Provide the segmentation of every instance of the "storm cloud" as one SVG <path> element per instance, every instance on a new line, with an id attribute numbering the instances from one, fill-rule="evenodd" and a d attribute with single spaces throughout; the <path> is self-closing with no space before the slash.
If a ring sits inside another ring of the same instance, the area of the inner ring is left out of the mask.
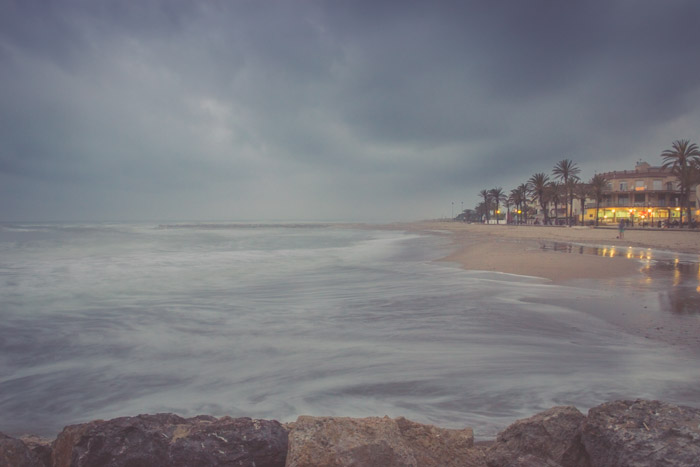
<path id="1" fill-rule="evenodd" d="M 0 2 L 0 220 L 204 220 L 283 219 L 396 220 L 450 216 L 451 204 L 472 208 L 481 189 L 502 186 L 508 191 L 537 172 L 547 172 L 563 157 L 577 162 L 585 179 L 600 171 L 632 168 L 639 158 L 659 164 L 659 154 L 680 137 L 700 142 L 700 37 L 697 33 L 700 5 L 694 1 L 613 0 L 578 2 L 532 1 L 231 1 L 14 1 Z"/>

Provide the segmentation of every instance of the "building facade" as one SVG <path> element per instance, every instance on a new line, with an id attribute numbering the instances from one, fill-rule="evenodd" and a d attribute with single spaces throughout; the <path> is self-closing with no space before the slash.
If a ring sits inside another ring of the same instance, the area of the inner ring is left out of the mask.
<path id="1" fill-rule="evenodd" d="M 683 214 L 683 222 L 687 222 L 681 203 L 680 194 L 677 178 L 667 169 L 652 166 L 645 162 L 640 161 L 633 170 L 616 171 L 600 174 L 609 182 L 598 212 L 599 223 L 617 223 L 622 219 L 634 225 L 648 225 L 658 226 L 679 223 Z M 697 219 L 700 214 L 698 210 L 698 189 L 690 191 L 691 205 L 693 212 L 693 219 Z M 586 204 L 586 222 L 595 221 L 595 200 L 589 200 Z"/>

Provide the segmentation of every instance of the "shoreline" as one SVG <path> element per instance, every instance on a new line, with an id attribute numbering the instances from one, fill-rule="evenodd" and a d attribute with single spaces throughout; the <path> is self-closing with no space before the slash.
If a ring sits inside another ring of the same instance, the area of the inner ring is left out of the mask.
<path id="1" fill-rule="evenodd" d="M 576 279 L 604 279 L 628 276 L 639 273 L 643 266 L 634 257 L 624 254 L 627 248 L 648 249 L 685 255 L 698 255 L 693 261 L 700 261 L 700 231 L 626 230 L 624 239 L 617 239 L 617 229 L 609 228 L 506 225 L 467 224 L 457 222 L 423 221 L 402 224 L 398 223 L 381 227 L 424 233 L 450 232 L 455 251 L 440 260 L 459 263 L 464 269 L 491 271 L 528 276 L 542 277 L 556 283 L 560 283 Z M 546 246 L 557 243 L 605 247 L 618 250 L 597 255 L 587 254 L 577 255 L 576 260 Z"/>
<path id="2" fill-rule="evenodd" d="M 627 230 L 624 239 L 617 239 L 617 229 L 607 228 L 467 224 L 454 222 L 424 221 L 379 226 L 375 228 L 448 236 L 452 243 L 452 252 L 436 261 L 450 262 L 466 270 L 492 272 L 540 278 L 555 286 L 582 288 L 601 292 L 594 303 L 578 302 L 573 297 L 566 305 L 603 320 L 627 333 L 700 355 L 700 231 Z M 681 274 L 678 270 L 655 271 L 652 259 L 676 267 L 678 262 L 689 264 L 693 272 Z M 678 278 L 684 278 L 691 283 L 678 283 Z"/>

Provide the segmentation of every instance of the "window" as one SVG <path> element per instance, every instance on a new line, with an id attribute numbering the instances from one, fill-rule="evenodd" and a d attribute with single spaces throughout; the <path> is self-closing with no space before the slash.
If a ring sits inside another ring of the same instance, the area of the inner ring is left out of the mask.
<path id="1" fill-rule="evenodd" d="M 629 204 L 629 199 L 628 195 L 619 195 L 618 198 L 618 204 L 621 206 L 628 206 Z"/>
<path id="2" fill-rule="evenodd" d="M 645 189 L 645 184 L 644 180 L 636 180 L 635 185 L 635 189 L 636 191 L 640 191 Z"/>
<path id="3" fill-rule="evenodd" d="M 635 205 L 643 204 L 645 201 L 645 194 L 643 194 L 635 193 L 634 198 Z"/>
<path id="4" fill-rule="evenodd" d="M 653 180 L 653 190 L 658 191 L 662 190 L 662 180 Z"/>
<path id="5" fill-rule="evenodd" d="M 627 191 L 628 187 L 627 181 L 624 181 L 620 182 L 620 191 Z"/>
<path id="6" fill-rule="evenodd" d="M 673 191 L 673 182 L 667 182 L 666 185 L 666 190 L 669 191 Z"/>

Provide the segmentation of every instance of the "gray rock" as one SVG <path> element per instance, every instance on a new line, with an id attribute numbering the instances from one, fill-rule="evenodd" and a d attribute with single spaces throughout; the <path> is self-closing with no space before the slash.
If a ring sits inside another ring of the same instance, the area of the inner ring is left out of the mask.
<path id="1" fill-rule="evenodd" d="M 435 466 L 485 466 L 482 451 L 473 448 L 473 433 L 471 429 L 455 430 L 438 428 L 430 425 L 423 425 L 401 418 L 396 419 L 372 417 L 368 418 L 326 417 L 301 416 L 290 426 L 287 467 L 337 466 L 381 466 L 385 467 L 412 466 L 430 467 Z"/>
<path id="2" fill-rule="evenodd" d="M 700 465 L 700 409 L 672 405 L 657 401 L 638 400 L 610 402 L 590 409 L 582 430 L 582 440 L 594 467 L 630 466 L 640 467 L 649 466 L 691 466 L 696 467 Z"/>
<path id="3" fill-rule="evenodd" d="M 287 448 L 287 432 L 278 422 L 245 418 L 220 418 L 201 416 L 187 419 L 171 414 L 158 414 L 119 418 L 108 421 L 97 421 L 66 427 L 59 435 L 53 445 L 53 466 L 58 467 L 102 467 L 217 466 L 255 466 L 284 467 Z"/>
<path id="4" fill-rule="evenodd" d="M 22 441 L 8 436 L 0 432 L 0 467 L 47 467 L 51 464 L 46 464 L 44 460 Z"/>
<path id="5" fill-rule="evenodd" d="M 519 467 L 549 466 L 554 467 L 590 467 L 588 457 L 581 442 L 580 429 L 585 416 L 574 407 L 555 407 L 526 419 L 517 421 L 511 425 L 498 435 L 496 443 L 489 448 L 486 454 L 488 467 L 510 466 Z"/>

